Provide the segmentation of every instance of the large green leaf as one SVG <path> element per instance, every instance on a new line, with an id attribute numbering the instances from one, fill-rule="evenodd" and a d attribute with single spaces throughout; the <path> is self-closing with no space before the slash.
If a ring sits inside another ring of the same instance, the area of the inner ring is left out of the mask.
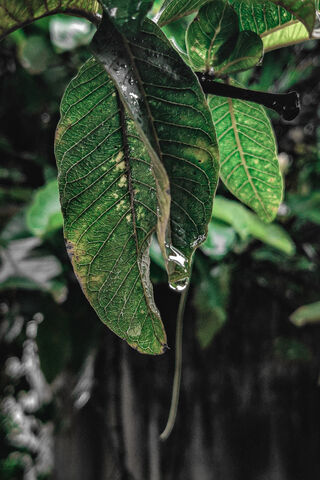
<path id="1" fill-rule="evenodd" d="M 233 0 L 232 4 L 238 15 L 239 19 L 239 25 L 241 30 L 250 30 L 260 35 L 263 42 L 264 50 L 266 52 L 282 47 L 292 45 L 308 39 L 309 34 L 305 26 L 290 13 L 283 8 L 273 4 L 270 2 L 262 4 L 258 2 L 252 3 L 245 1 Z"/>
<path id="2" fill-rule="evenodd" d="M 259 105 L 240 100 L 215 96 L 209 96 L 209 104 L 217 133 L 221 159 L 221 177 L 228 189 L 244 203 L 251 207 L 265 221 L 271 221 L 275 216 L 282 199 L 283 185 L 277 155 L 277 149 L 273 130 L 264 108 Z"/>
<path id="3" fill-rule="evenodd" d="M 259 62 L 263 55 L 263 45 L 259 36 L 255 33 L 251 31 L 239 31 L 238 18 L 236 13 L 232 6 L 222 0 L 216 0 L 205 5 L 201 8 L 197 16 L 189 26 L 186 35 L 186 40 L 188 55 L 195 70 L 208 71 L 213 68 L 215 76 L 217 76 L 251 68 Z"/>
<path id="4" fill-rule="evenodd" d="M 131 35 L 137 33 L 143 20 L 152 6 L 154 0 L 101 0 L 101 3 L 109 15 L 112 21 L 119 31 L 126 35 Z"/>
<path id="5" fill-rule="evenodd" d="M 128 40 L 121 36 L 107 19 L 101 25 L 93 41 L 93 51 L 113 79 L 152 157 L 161 159 L 170 179 L 171 203 L 171 230 L 166 239 L 167 248 L 164 254 L 167 258 L 167 267 L 170 285 L 174 288 L 181 289 L 186 285 L 190 272 L 191 257 L 196 247 L 205 239 L 218 177 L 218 153 L 214 128 L 208 107 L 203 92 L 195 75 L 183 61 L 157 26 L 149 20 L 145 22 L 139 35 Z M 160 247 L 164 247 L 160 238 Z"/>
<path id="6" fill-rule="evenodd" d="M 95 0 L 0 0 L 0 39 L 17 29 L 36 20 L 46 16 L 58 13 L 65 13 L 79 16 L 83 16 L 94 21 L 98 21 L 99 3 Z"/>
<path id="7" fill-rule="evenodd" d="M 80 70 L 77 76 L 69 85 L 63 98 L 61 108 L 61 118 L 57 131 L 55 149 L 59 174 L 60 197 L 65 221 L 64 230 L 67 248 L 76 274 L 85 294 L 101 319 L 112 330 L 140 352 L 154 354 L 163 353 L 166 338 L 159 314 L 154 302 L 152 288 L 149 278 L 149 242 L 157 222 L 157 196 L 150 158 L 137 132 L 133 121 L 126 115 L 114 85 L 98 62 L 91 58 Z"/>
<path id="8" fill-rule="evenodd" d="M 191 13 L 198 10 L 202 6 L 210 0 L 165 0 L 160 12 L 158 20 L 158 25 L 162 26 L 167 24 Z"/>

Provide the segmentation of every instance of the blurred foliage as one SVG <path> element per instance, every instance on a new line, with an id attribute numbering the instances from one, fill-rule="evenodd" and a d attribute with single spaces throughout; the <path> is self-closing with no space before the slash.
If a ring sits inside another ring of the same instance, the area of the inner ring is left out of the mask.
<path id="1" fill-rule="evenodd" d="M 90 378 L 81 383 L 84 368 L 98 344 L 102 327 L 81 293 L 65 251 L 57 193 L 53 138 L 59 115 L 59 103 L 65 87 L 78 68 L 89 55 L 85 47 L 93 32 L 86 22 L 78 19 L 54 17 L 45 19 L 14 33 L 0 45 L 0 147 L 1 155 L 0 178 L 0 244 L 1 250 L 0 289 L 1 293 L 0 358 L 5 367 L 0 376 L 0 385 L 3 396 L 0 411 L 0 479 L 21 479 L 26 468 L 33 470 L 35 478 L 45 478 L 52 467 L 51 449 L 53 423 L 59 428 L 58 406 L 66 383 L 71 392 L 72 402 L 83 405 L 90 394 Z M 316 322 L 319 314 L 320 260 L 320 153 L 319 100 L 320 50 L 319 43 L 311 41 L 296 47 L 266 54 L 263 66 L 238 75 L 238 81 L 250 87 L 279 92 L 294 88 L 301 93 L 302 113 L 292 122 L 286 122 L 271 114 L 279 143 L 280 165 L 285 176 L 286 192 L 275 223 L 268 225 L 262 223 L 254 213 L 240 204 L 220 184 L 207 240 L 195 257 L 191 293 L 195 317 L 194 328 L 200 350 L 214 348 L 214 339 L 222 328 L 227 328 L 235 285 L 233 272 L 243 272 L 246 282 L 264 289 L 283 303 L 288 314 L 282 321 L 292 328 L 290 337 L 280 336 L 270 348 L 279 361 L 311 362 L 318 353 L 305 343 L 300 329 L 296 329 L 289 323 L 289 315 L 294 324 L 300 326 Z M 158 245 L 152 244 L 152 280 L 157 283 L 166 282 Z M 30 366 L 38 375 L 37 380 L 31 375 Z M 316 324 L 304 328 L 319 328 Z M 14 410 L 20 415 L 15 419 Z"/>

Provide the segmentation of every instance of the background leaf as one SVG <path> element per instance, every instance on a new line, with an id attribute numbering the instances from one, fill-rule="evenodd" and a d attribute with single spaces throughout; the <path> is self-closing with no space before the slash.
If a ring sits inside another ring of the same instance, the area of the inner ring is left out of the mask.
<path id="1" fill-rule="evenodd" d="M 217 132 L 221 161 L 221 177 L 228 189 L 244 203 L 251 207 L 265 221 L 271 221 L 275 216 L 282 199 L 282 179 L 279 167 L 276 144 L 272 127 L 263 107 L 246 101 L 209 95 L 209 105 Z"/>
<path id="2" fill-rule="evenodd" d="M 237 202 L 226 199 L 220 196 L 216 196 L 213 212 L 213 219 L 217 219 L 231 225 L 243 240 L 248 240 L 251 236 L 263 242 L 288 255 L 293 255 L 295 252 L 295 246 L 291 238 L 281 226 L 276 224 L 266 224 L 259 219 L 255 214 L 251 212 L 245 207 Z"/>
<path id="3" fill-rule="evenodd" d="M 171 204 L 170 218 L 171 222 L 171 237 L 167 237 L 168 250 L 164 252 L 168 257 L 169 282 L 173 288 L 182 289 L 188 281 L 191 258 L 195 249 L 206 238 L 207 226 L 211 216 L 213 198 L 217 184 L 218 172 L 218 154 L 214 128 L 203 92 L 194 74 L 175 51 L 158 27 L 152 21 L 146 21 L 138 36 L 125 40 L 106 19 L 101 25 L 93 41 L 93 51 L 113 79 L 153 158 L 162 160 L 170 180 Z"/>
<path id="4" fill-rule="evenodd" d="M 43 187 L 39 188 L 34 197 L 33 201 L 27 210 L 26 216 L 28 229 L 33 233 L 33 235 L 42 237 L 51 232 L 61 228 L 63 224 L 63 220 L 59 201 L 58 190 L 58 185 L 56 180 L 52 180 Z"/>
<path id="5" fill-rule="evenodd" d="M 154 179 L 151 170 L 151 162 L 146 150 L 135 129 L 133 121 L 126 116 L 115 88 L 102 67 L 96 60 L 90 59 L 80 70 L 78 75 L 68 86 L 61 105 L 61 119 L 58 126 L 55 149 L 59 174 L 60 195 L 65 224 L 64 229 L 67 247 L 75 272 L 85 294 L 101 319 L 112 330 L 140 352 L 152 354 L 163 353 L 166 338 L 159 314 L 154 302 L 151 284 L 149 278 L 149 243 L 157 221 L 157 199 Z"/>
<path id="6" fill-rule="evenodd" d="M 65 13 L 73 15 L 82 15 L 90 19 L 95 20 L 99 19 L 96 15 L 100 8 L 98 0 L 49 0 L 45 1 L 41 0 L 0 0 L 0 39 L 17 29 L 42 17 L 59 13 Z"/>

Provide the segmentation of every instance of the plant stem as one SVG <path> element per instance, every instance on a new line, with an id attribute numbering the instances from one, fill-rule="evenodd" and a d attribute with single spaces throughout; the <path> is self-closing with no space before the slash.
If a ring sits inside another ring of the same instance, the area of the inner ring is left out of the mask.
<path id="1" fill-rule="evenodd" d="M 160 438 L 163 441 L 167 440 L 171 433 L 174 426 L 177 414 L 179 399 L 181 381 L 182 361 L 182 348 L 183 326 L 183 320 L 186 303 L 189 289 L 190 279 L 189 282 L 185 289 L 181 295 L 177 316 L 176 330 L 175 349 L 175 367 L 172 391 L 171 403 L 170 408 L 169 414 L 166 426 L 163 432 L 161 433 Z"/>
<path id="2" fill-rule="evenodd" d="M 276 94 L 240 88 L 227 84 L 214 81 L 211 75 L 204 73 L 197 73 L 196 74 L 205 93 L 226 97 L 251 101 L 265 106 L 266 107 L 274 110 L 286 120 L 292 120 L 300 113 L 300 107 L 299 94 L 294 91 L 283 94 Z"/>

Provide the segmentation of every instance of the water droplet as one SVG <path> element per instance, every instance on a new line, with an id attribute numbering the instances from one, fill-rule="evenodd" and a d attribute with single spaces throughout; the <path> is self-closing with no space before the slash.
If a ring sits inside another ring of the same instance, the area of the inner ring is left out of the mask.
<path id="1" fill-rule="evenodd" d="M 174 290 L 179 292 L 183 291 L 186 287 L 189 281 L 190 271 L 190 266 L 187 258 L 176 248 L 170 244 L 166 244 L 166 248 L 168 261 L 167 269 L 168 269 L 169 284 L 170 288 Z"/>

